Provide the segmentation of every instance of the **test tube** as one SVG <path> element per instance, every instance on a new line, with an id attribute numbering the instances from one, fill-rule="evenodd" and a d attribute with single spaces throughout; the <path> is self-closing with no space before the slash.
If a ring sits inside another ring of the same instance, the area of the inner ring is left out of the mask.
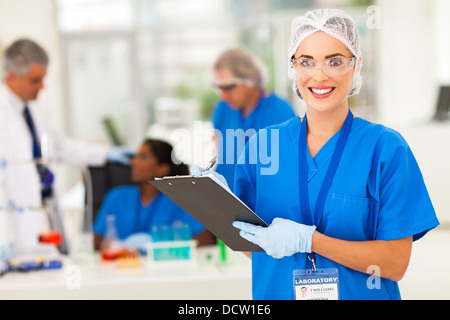
<path id="1" fill-rule="evenodd" d="M 171 226 L 165 225 L 160 228 L 160 233 L 161 241 L 165 242 L 167 244 L 169 242 L 174 240 L 174 236 L 173 229 Z M 161 253 L 163 261 L 164 260 L 168 260 L 172 259 L 173 253 L 173 249 L 171 248 L 163 248 L 165 249 L 161 249 Z"/>
<path id="2" fill-rule="evenodd" d="M 179 221 L 178 221 L 174 223 L 174 232 L 175 240 L 180 241 L 186 241 L 186 242 L 191 240 L 191 233 L 189 225 Z M 180 259 L 189 259 L 190 255 L 190 246 L 182 246 L 184 247 L 177 248 L 177 258 Z"/>
<path id="3" fill-rule="evenodd" d="M 177 241 L 184 241 L 183 228 L 183 223 L 179 221 L 177 221 L 172 224 L 174 235 L 174 240 Z M 183 259 L 183 255 L 182 248 L 178 246 L 174 248 L 174 259 L 176 260 Z"/>
<path id="4" fill-rule="evenodd" d="M 176 241 L 189 241 L 191 238 L 190 230 L 189 225 L 179 221 L 178 221 L 173 224 L 174 232 L 174 236 Z"/>
<path id="5" fill-rule="evenodd" d="M 153 226 L 152 227 L 151 233 L 152 237 L 152 241 L 155 243 L 159 242 L 160 241 L 159 230 L 157 226 L 155 225 Z M 154 261 L 159 261 L 159 250 L 155 248 L 153 248 L 153 255 Z"/>

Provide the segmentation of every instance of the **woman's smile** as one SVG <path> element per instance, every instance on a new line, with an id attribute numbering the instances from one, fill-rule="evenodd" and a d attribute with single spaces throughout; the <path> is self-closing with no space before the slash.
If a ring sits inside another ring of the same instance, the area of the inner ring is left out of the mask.
<path id="1" fill-rule="evenodd" d="M 310 87 L 308 88 L 314 98 L 319 99 L 325 99 L 331 96 L 334 91 L 337 88 L 335 87 L 326 87 L 322 86 L 320 87 Z"/>

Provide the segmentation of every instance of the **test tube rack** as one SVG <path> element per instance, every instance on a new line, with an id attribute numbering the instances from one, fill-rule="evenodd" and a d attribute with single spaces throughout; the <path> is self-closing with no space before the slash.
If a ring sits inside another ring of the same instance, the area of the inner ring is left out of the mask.
<path id="1" fill-rule="evenodd" d="M 195 265 L 197 260 L 197 241 L 193 240 L 187 241 L 169 241 L 151 242 L 147 244 L 147 255 L 148 265 L 152 266 L 161 265 L 166 265 L 170 264 L 175 265 L 184 264 Z"/>

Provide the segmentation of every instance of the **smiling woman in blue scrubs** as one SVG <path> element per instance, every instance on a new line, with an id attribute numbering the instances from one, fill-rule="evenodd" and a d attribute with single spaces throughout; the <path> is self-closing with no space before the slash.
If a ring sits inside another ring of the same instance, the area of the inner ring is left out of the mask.
<path id="1" fill-rule="evenodd" d="M 108 215 L 114 215 L 117 232 L 120 239 L 131 245 L 139 245 L 150 240 L 150 233 L 153 227 L 169 226 L 178 221 L 189 225 L 192 236 L 199 241 L 199 245 L 214 243 L 214 239 L 208 231 L 198 222 L 171 200 L 161 193 L 147 181 L 158 177 L 188 174 L 188 168 L 184 163 L 174 164 L 172 160 L 172 146 L 163 140 L 147 139 L 141 146 L 138 152 L 131 160 L 131 181 L 135 184 L 116 187 L 108 192 L 104 199 L 93 227 L 95 246 L 98 250 L 106 231 Z"/>
<path id="2" fill-rule="evenodd" d="M 266 229 L 238 221 L 232 225 L 240 229 L 241 236 L 259 245 L 265 252 L 252 252 L 254 299 L 300 299 L 307 297 L 314 299 L 401 299 L 397 282 L 404 276 L 409 263 L 413 243 L 439 224 L 419 167 L 411 150 L 401 135 L 392 129 L 352 116 L 347 99 L 360 91 L 361 83 L 360 71 L 362 64 L 359 35 L 354 21 L 342 10 L 313 10 L 293 21 L 289 59 L 289 73 L 294 82 L 293 88 L 306 103 L 306 115 L 302 118 L 297 117 L 282 124 L 267 128 L 268 131 L 277 131 L 279 139 L 270 141 L 271 146 L 264 149 L 275 150 L 274 143 L 279 147 L 279 171 L 272 175 L 262 175 L 263 162 L 250 163 L 247 159 L 258 158 L 260 133 L 254 136 L 248 143 L 235 172 L 235 194 L 270 225 Z"/>

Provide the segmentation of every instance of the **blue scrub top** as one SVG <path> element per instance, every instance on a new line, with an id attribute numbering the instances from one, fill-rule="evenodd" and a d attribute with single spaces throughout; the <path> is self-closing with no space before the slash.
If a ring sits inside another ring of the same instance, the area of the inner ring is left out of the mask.
<path id="1" fill-rule="evenodd" d="M 105 197 L 93 227 L 93 231 L 103 236 L 106 232 L 106 215 L 115 215 L 115 223 L 119 238 L 123 240 L 132 234 L 142 232 L 150 233 L 153 226 L 159 227 L 172 225 L 175 221 L 180 221 L 190 226 L 191 233 L 193 236 L 206 229 L 200 223 L 187 213 L 171 200 L 163 194 L 159 193 L 148 206 L 143 206 L 141 202 L 138 188 L 134 185 L 118 186 L 110 190 Z"/>
<path id="2" fill-rule="evenodd" d="M 408 145 L 401 135 L 393 130 L 381 125 L 371 123 L 360 118 L 355 117 L 348 141 L 326 200 L 319 232 L 331 237 L 351 241 L 392 240 L 413 236 L 415 242 L 439 224 L 419 167 Z M 288 219 L 301 223 L 305 220 L 300 211 L 299 194 L 299 160 L 299 146 L 300 119 L 297 117 L 280 125 L 267 128 L 279 131 L 279 171 L 274 175 L 261 175 L 261 169 L 265 166 L 260 163 L 252 164 L 246 163 L 238 164 L 236 168 L 235 194 L 269 224 L 277 217 Z M 263 252 L 254 252 L 252 256 L 253 276 L 253 299 L 294 299 L 293 272 L 298 269 L 312 269 L 306 254 L 299 253 L 282 259 L 275 259 Z M 398 283 L 381 277 L 381 288 L 370 290 L 367 285 L 370 275 L 355 271 L 317 254 L 317 268 L 337 268 L 339 273 L 339 299 L 401 299 Z M 313 159 L 307 150 L 308 183 L 310 204 L 312 212 L 339 135 L 339 130 L 322 148 Z M 258 136 L 254 136 L 246 146 L 246 151 L 256 156 Z M 278 141 L 269 141 L 273 145 Z"/>
<path id="3" fill-rule="evenodd" d="M 231 190 L 233 190 L 235 165 L 246 143 L 251 136 L 252 129 L 254 129 L 256 132 L 266 127 L 284 122 L 296 116 L 290 103 L 275 94 L 271 93 L 267 95 L 263 94 L 262 95 L 258 105 L 251 114 L 244 118 L 241 110 L 234 110 L 224 101 L 219 101 L 214 110 L 212 120 L 214 127 L 222 134 L 222 142 L 219 138 L 218 153 L 218 163 L 216 171 L 220 174 L 224 176 Z M 240 144 L 236 141 L 228 141 L 226 130 L 231 128 L 232 130 L 241 129 L 250 134 L 246 138 L 244 143 Z M 230 148 L 226 148 L 227 144 L 233 146 Z M 232 155 L 228 154 L 233 151 Z"/>

